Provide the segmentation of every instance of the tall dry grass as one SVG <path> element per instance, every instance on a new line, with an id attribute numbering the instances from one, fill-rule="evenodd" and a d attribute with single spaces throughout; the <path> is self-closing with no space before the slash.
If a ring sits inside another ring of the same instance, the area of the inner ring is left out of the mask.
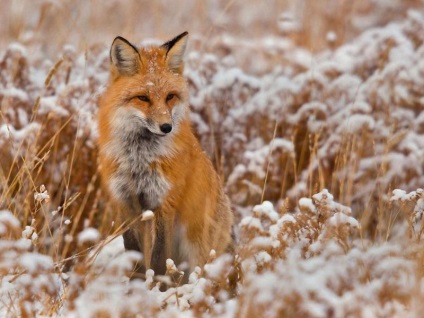
<path id="1" fill-rule="evenodd" d="M 0 209 L 11 213 L 0 218 L 0 268 L 2 288 L 11 283 L 10 292 L 1 296 L 4 312 L 11 316 L 58 315 L 63 312 L 79 316 L 133 316 L 140 312 L 148 316 L 172 314 L 190 309 L 194 316 L 232 314 L 239 317 L 268 316 L 365 316 L 367 307 L 376 316 L 388 316 L 407 311 L 420 313 L 423 295 L 418 282 L 423 278 L 422 223 L 420 217 L 422 192 L 418 191 L 390 200 L 393 189 L 415 190 L 423 185 L 423 159 L 419 147 L 424 132 L 421 95 L 421 64 L 424 25 L 416 14 L 406 15 L 409 9 L 420 6 L 422 2 L 410 0 L 395 3 L 334 1 L 270 1 L 260 11 L 254 2 L 185 2 L 171 5 L 165 1 L 150 3 L 131 1 L 124 6 L 117 1 L 103 2 L 96 1 L 30 2 L 2 1 L 0 36 Z M 108 45 L 118 32 L 137 43 L 146 38 L 170 37 L 180 28 L 192 31 L 192 41 L 187 60 L 187 77 L 191 91 L 194 128 L 224 181 L 240 224 L 236 229 L 240 242 L 237 259 L 213 257 L 204 268 L 197 269 L 186 286 L 173 285 L 165 294 L 158 291 L 149 273 L 145 284 L 134 280 L 123 287 L 120 281 L 140 255 L 128 253 L 107 265 L 96 265 L 96 256 L 110 239 L 122 231 L 114 223 L 114 216 L 100 187 L 97 169 L 96 125 L 97 99 L 108 77 Z M 307 286 L 308 281 L 319 281 L 335 294 L 323 295 L 311 285 L 308 289 L 295 289 L 300 281 Z M 96 228 L 100 235 L 87 241 L 81 239 L 81 231 Z M 356 39 L 364 30 L 403 20 L 394 28 L 376 29 Z M 340 270 L 337 274 L 325 272 L 333 261 Z M 407 47 L 404 64 L 395 58 Z M 364 300 L 363 290 L 375 296 Z M 114 298 L 125 299 L 121 304 L 113 302 Z M 270 281 L 282 284 L 271 288 Z M 344 305 L 336 307 L 335 299 Z"/>
<path id="2" fill-rule="evenodd" d="M 407 10 L 421 7 L 422 3 L 418 0 L 392 1 L 388 2 L 367 0 L 359 2 L 330 0 L 320 0 L 316 1 L 274 0 L 261 4 L 251 1 L 184 1 L 171 3 L 165 0 L 152 2 L 130 0 L 124 4 L 114 0 L 106 3 L 96 0 L 88 2 L 80 0 L 70 0 L 58 2 L 46 1 L 20 1 L 2 0 L 0 16 L 4 26 L 0 29 L 0 46 L 5 47 L 9 42 L 17 41 L 29 46 L 34 54 L 46 54 L 51 58 L 57 58 L 57 54 L 68 43 L 83 51 L 95 43 L 109 43 L 118 33 L 137 42 L 149 38 L 164 38 L 183 29 L 189 30 L 193 33 L 204 37 L 203 41 L 199 40 L 198 45 L 205 49 L 213 47 L 216 41 L 226 35 L 230 35 L 247 40 L 276 36 L 283 36 L 292 40 L 298 45 L 315 52 L 320 50 L 338 46 L 349 41 L 366 29 L 405 19 Z M 333 32 L 335 36 L 327 36 L 329 32 Z M 259 52 L 268 55 L 272 52 Z"/>

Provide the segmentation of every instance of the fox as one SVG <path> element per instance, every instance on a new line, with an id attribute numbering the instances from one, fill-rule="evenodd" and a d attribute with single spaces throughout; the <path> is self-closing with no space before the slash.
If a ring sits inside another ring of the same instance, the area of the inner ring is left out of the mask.
<path id="1" fill-rule="evenodd" d="M 222 183 L 212 163 L 202 148 L 192 129 L 190 117 L 188 84 L 183 74 L 184 66 L 184 54 L 187 46 L 188 32 L 184 32 L 161 45 L 142 46 L 138 48 L 123 37 L 115 37 L 110 49 L 110 68 L 109 81 L 99 100 L 98 123 L 99 169 L 102 183 L 109 195 L 118 221 L 127 227 L 123 235 L 125 249 L 140 251 L 144 256 L 137 272 L 152 269 L 157 276 L 167 274 L 166 262 L 169 257 L 177 264 L 188 264 L 190 270 L 207 263 L 212 249 L 218 255 L 232 250 L 233 244 L 232 228 L 233 216 L 229 200 L 224 191 Z M 150 221 L 141 220 L 142 212 L 151 210 L 155 214 Z"/>

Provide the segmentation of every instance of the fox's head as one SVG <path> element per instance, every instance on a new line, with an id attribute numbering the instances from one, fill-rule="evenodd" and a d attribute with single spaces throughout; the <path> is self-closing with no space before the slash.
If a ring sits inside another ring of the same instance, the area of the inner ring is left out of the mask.
<path id="1" fill-rule="evenodd" d="M 176 131 L 181 120 L 185 117 L 188 106 L 188 94 L 186 81 L 182 75 L 184 66 L 183 59 L 189 33 L 185 32 L 160 46 L 144 47 L 138 49 L 123 37 L 116 37 L 112 44 L 110 52 L 111 72 L 111 80 L 105 97 L 110 100 L 105 102 L 112 108 L 113 116 L 113 126 L 129 131 L 137 130 L 147 137 L 168 135 Z"/>

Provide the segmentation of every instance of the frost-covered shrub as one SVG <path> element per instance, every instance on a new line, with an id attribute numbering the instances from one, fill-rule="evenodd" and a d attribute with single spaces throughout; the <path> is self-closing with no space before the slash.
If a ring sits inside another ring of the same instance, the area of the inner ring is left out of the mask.
<path id="1" fill-rule="evenodd" d="M 279 214 L 268 201 L 254 208 L 253 215 L 245 217 L 240 224 L 241 229 L 243 282 L 239 297 L 237 316 L 242 317 L 264 316 L 269 317 L 331 317 L 361 317 L 369 315 L 377 317 L 394 316 L 406 313 L 412 292 L 416 287 L 416 275 L 414 262 L 405 258 L 405 253 L 399 245 L 386 244 L 374 246 L 358 239 L 356 235 L 359 229 L 358 221 L 350 216 L 350 209 L 334 201 L 332 196 L 326 189 L 310 198 L 302 198 L 299 202 L 300 212 Z"/>
<path id="2" fill-rule="evenodd" d="M 10 317 L 14 316 L 33 317 L 37 314 L 49 315 L 54 313 L 51 310 L 59 301 L 60 282 L 57 276 L 53 274 L 54 268 L 53 260 L 48 256 L 31 251 L 32 242 L 25 237 L 25 233 L 22 233 L 23 238 L 17 238 L 16 234 L 21 232 L 21 225 L 18 219 L 9 211 L 1 209 L 0 214 L 0 300 L 2 304 L 0 307 L 0 315 Z"/>
<path id="3" fill-rule="evenodd" d="M 322 254 L 306 258 L 301 258 L 301 250 L 294 248 L 289 250 L 285 259 L 274 260 L 274 271 L 263 271 L 259 273 L 248 272 L 245 277 L 245 283 L 243 291 L 240 296 L 240 304 L 238 314 L 242 317 L 251 317 L 263 315 L 269 317 L 326 317 L 330 316 L 341 317 L 363 317 L 369 315 L 375 317 L 397 316 L 407 312 L 405 304 L 415 286 L 415 275 L 412 262 L 404 260 L 400 249 L 393 246 L 383 246 L 371 247 L 365 250 L 355 247 L 345 253 L 341 247 L 334 243 L 328 243 Z M 392 278 L 396 272 L 396 279 Z"/>
<path id="4" fill-rule="evenodd" d="M 160 309 L 161 304 L 153 292 L 150 292 L 145 282 L 139 279 L 128 282 L 127 275 L 131 273 L 136 262 L 141 260 L 141 254 L 134 252 L 128 252 L 117 256 L 107 264 L 102 264 L 102 266 L 86 267 L 82 264 L 70 273 L 67 284 L 68 286 L 64 293 L 67 295 L 67 301 L 64 310 L 72 317 L 130 317 L 142 312 L 146 316 L 156 316 Z"/>
<path id="5" fill-rule="evenodd" d="M 83 228 L 84 220 L 88 218 L 93 225 L 98 216 L 89 212 L 95 203 L 98 185 L 97 168 L 96 127 L 95 123 L 97 92 L 107 79 L 107 69 L 101 68 L 108 63 L 107 57 L 90 55 L 90 62 L 82 56 L 78 56 L 72 48 L 65 47 L 62 56 L 55 65 L 50 60 L 34 61 L 23 46 L 12 44 L 5 51 L 0 53 L 0 101 L 2 114 L 0 120 L 0 159 L 3 175 L 0 185 L 1 196 L 0 206 L 11 209 L 25 223 L 36 218 L 35 225 L 44 244 L 49 244 L 51 235 L 55 235 L 54 243 L 63 244 L 64 233 L 72 233 L 70 237 Z M 52 199 L 42 204 L 38 197 L 31 197 L 40 184 L 46 184 Z M 71 226 L 56 233 L 64 219 L 74 219 L 75 228 Z M 85 66 L 88 62 L 94 66 L 86 71 Z"/>
<path id="6" fill-rule="evenodd" d="M 404 212 L 406 221 L 408 222 L 409 236 L 417 240 L 417 241 L 421 241 L 423 237 L 424 227 L 424 191 L 421 187 L 415 191 L 412 191 L 408 193 L 406 191 L 398 189 L 393 190 L 393 194 L 389 201 L 391 201 L 399 204 L 399 210 Z"/>
<path id="7" fill-rule="evenodd" d="M 227 177 L 227 189 L 234 203 L 240 206 L 252 206 L 263 197 L 276 202 L 288 195 L 293 206 L 298 198 L 314 191 L 318 188 L 327 187 L 346 204 L 370 209 L 389 191 L 392 183 L 404 188 L 415 188 L 422 184 L 424 172 L 423 139 L 423 108 L 420 88 L 424 83 L 422 34 L 424 29 L 422 15 L 412 11 L 404 22 L 390 24 L 383 28 L 367 31 L 350 43 L 330 52 L 326 52 L 313 57 L 305 55 L 303 59 L 314 62 L 305 69 L 287 70 L 276 67 L 276 71 L 260 76 L 247 74 L 227 60 L 193 54 L 189 56 L 187 73 L 192 89 L 193 119 L 211 155 Z"/>

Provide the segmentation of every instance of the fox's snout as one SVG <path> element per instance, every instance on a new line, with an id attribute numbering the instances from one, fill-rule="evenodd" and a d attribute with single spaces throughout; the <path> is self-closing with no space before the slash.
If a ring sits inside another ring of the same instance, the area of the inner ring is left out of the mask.
<path id="1" fill-rule="evenodd" d="M 174 116 L 168 112 L 162 116 L 152 116 L 152 114 L 144 114 L 145 118 L 146 118 L 145 123 L 145 127 L 149 130 L 154 134 L 161 135 L 166 135 L 171 133 L 174 127 L 173 127 L 175 123 L 174 120 Z"/>
<path id="2" fill-rule="evenodd" d="M 149 130 L 152 134 L 161 136 L 167 135 L 171 133 L 173 129 L 173 125 L 172 121 L 167 121 L 169 120 L 163 121 L 158 121 L 150 119 L 148 119 L 144 122 L 143 126 Z"/>
<path id="3" fill-rule="evenodd" d="M 165 124 L 160 125 L 160 129 L 163 133 L 167 134 L 171 132 L 172 130 L 172 124 L 168 123 L 163 123 Z"/>

